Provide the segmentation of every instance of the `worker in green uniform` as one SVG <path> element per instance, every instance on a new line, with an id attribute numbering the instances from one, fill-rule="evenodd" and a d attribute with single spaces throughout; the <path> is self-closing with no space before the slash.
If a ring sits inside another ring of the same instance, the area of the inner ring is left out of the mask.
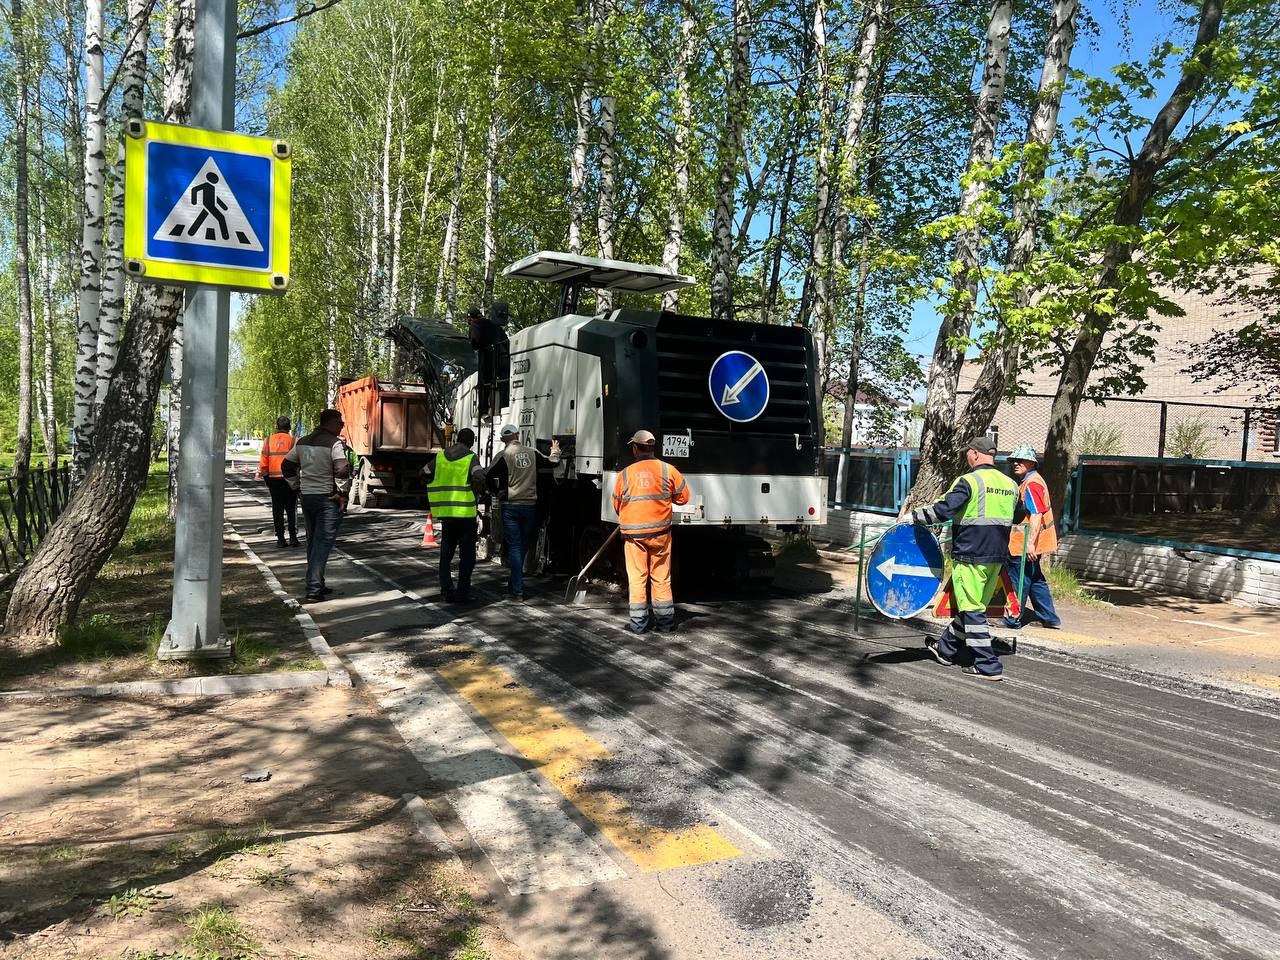
<path id="1" fill-rule="evenodd" d="M 1012 480 L 994 467 L 995 444 L 987 436 L 976 436 L 965 442 L 965 457 L 970 470 L 957 479 L 940 502 L 912 511 L 912 523 L 930 525 L 952 521 L 953 565 L 951 577 L 956 601 L 952 621 L 937 641 L 926 639 L 926 648 L 939 663 L 950 666 L 958 662 L 963 648 L 968 647 L 973 661 L 963 665 L 963 673 L 987 680 L 1003 680 L 1003 667 L 993 648 L 985 611 L 1000 582 L 1000 576 L 1007 554 L 1018 489 Z"/>

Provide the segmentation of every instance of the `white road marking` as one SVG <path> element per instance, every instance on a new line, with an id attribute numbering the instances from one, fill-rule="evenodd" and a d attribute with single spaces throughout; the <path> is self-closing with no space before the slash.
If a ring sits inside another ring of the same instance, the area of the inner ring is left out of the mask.
<path id="1" fill-rule="evenodd" d="M 1186 619 L 1174 618 L 1173 622 L 1189 624 L 1199 626 L 1206 629 L 1218 629 L 1245 635 L 1264 636 L 1262 632 L 1226 625 L 1211 620 L 1197 619 Z"/>
<path id="2" fill-rule="evenodd" d="M 514 757 L 508 756 L 422 668 L 412 666 L 405 654 L 357 653 L 349 658 L 360 676 L 369 684 L 397 688 L 380 692 L 379 700 L 410 749 L 432 779 L 456 785 L 444 795 L 512 895 L 583 886 L 624 878 L 624 871 L 561 807 L 559 801 L 542 790 L 534 773 L 522 770 Z"/>

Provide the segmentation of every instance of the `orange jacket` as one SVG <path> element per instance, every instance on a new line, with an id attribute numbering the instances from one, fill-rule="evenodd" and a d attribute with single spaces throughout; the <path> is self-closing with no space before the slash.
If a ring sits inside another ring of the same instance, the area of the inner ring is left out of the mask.
<path id="1" fill-rule="evenodd" d="M 634 462 L 619 473 L 613 493 L 613 504 L 618 516 L 623 537 L 629 539 L 643 539 L 667 533 L 671 526 L 672 504 L 683 505 L 689 501 L 690 495 L 685 479 L 675 467 L 659 460 L 650 458 Z"/>
<path id="2" fill-rule="evenodd" d="M 274 433 L 264 441 L 260 457 L 259 472 L 264 478 L 279 478 L 283 476 L 281 466 L 284 457 L 294 446 L 294 437 L 288 433 Z"/>
<path id="3" fill-rule="evenodd" d="M 1027 551 L 1041 557 L 1053 553 L 1058 545 L 1057 533 L 1047 485 L 1037 471 L 1029 472 L 1018 488 L 1017 501 L 1027 511 L 1026 522 L 1040 527 Z M 1015 523 L 1011 529 L 1009 550 L 1012 557 L 1022 557 L 1025 538 L 1023 523 Z"/>

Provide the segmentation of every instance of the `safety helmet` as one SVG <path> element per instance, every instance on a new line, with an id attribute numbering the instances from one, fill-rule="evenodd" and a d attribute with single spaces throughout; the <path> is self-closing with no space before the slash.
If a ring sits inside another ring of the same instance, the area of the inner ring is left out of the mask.
<path id="1" fill-rule="evenodd" d="M 1008 456 L 1008 460 L 1019 460 L 1038 464 L 1038 459 L 1034 449 L 1029 445 L 1024 444 L 1015 448 Z"/>

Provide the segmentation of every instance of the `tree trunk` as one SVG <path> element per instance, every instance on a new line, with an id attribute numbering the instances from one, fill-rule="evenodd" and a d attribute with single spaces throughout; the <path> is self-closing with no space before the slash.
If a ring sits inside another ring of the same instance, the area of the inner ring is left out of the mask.
<path id="1" fill-rule="evenodd" d="M 574 108 L 576 130 L 570 166 L 570 201 L 569 205 L 570 219 L 568 230 L 568 253 L 581 254 L 583 249 L 582 228 L 585 211 L 586 158 L 591 118 L 591 105 L 592 93 L 590 84 L 585 79 L 575 95 Z"/>
<path id="2" fill-rule="evenodd" d="M 739 168 L 744 149 L 747 97 L 751 81 L 750 68 L 750 46 L 752 30 L 752 16 L 748 0 L 733 0 L 734 20 L 730 72 L 727 80 L 726 103 L 727 113 L 720 144 L 712 238 L 711 309 L 713 320 L 733 320 L 733 288 L 735 265 L 733 242 L 734 234 L 735 199 Z"/>
<path id="3" fill-rule="evenodd" d="M 427 163 L 423 181 L 422 203 L 419 213 L 414 269 L 410 293 L 409 314 L 417 317 L 419 290 L 420 290 L 425 231 L 431 203 L 434 198 L 433 189 L 434 166 L 437 148 L 444 88 L 444 72 L 442 69 L 437 90 Z"/>
<path id="4" fill-rule="evenodd" d="M 908 509 L 937 499 L 959 466 L 961 453 L 955 449 L 960 439 L 955 432 L 956 393 L 974 313 L 980 277 L 980 230 L 975 220 L 958 231 L 954 245 L 951 302 L 944 310 L 929 369 L 926 408 L 921 447 L 921 469 L 903 508 Z M 996 133 L 1003 100 L 1012 13 L 1012 0 L 994 0 L 989 20 L 982 82 L 975 111 L 966 173 L 970 176 L 990 163 L 994 153 Z M 962 218 L 972 217 L 984 185 L 976 176 L 963 190 L 958 213 Z"/>
<path id="5" fill-rule="evenodd" d="M 56 359 L 55 354 L 55 326 L 53 312 L 53 304 L 58 280 L 57 271 L 50 253 L 48 210 L 46 206 L 38 216 L 40 221 L 39 262 L 42 289 L 41 330 L 42 364 L 39 388 L 36 392 L 37 411 L 47 463 L 51 466 L 57 466 L 57 422 L 55 392 Z"/>
<path id="6" fill-rule="evenodd" d="M 1008 277 L 1026 269 L 1035 250 L 1038 208 L 1037 190 L 1043 178 L 1056 129 L 1063 88 L 1067 78 L 1075 36 L 1075 22 L 1079 6 L 1078 0 L 1055 0 L 1036 103 L 1028 122 L 1022 163 L 1014 193 L 1013 222 L 1004 272 Z M 984 358 L 984 365 L 960 420 L 959 434 L 966 436 L 986 430 L 990 425 L 1007 387 L 1017 368 L 1021 332 L 1011 329 L 1009 318 L 1029 306 L 1031 292 L 1025 284 L 1017 287 L 998 324 L 995 339 Z"/>
<path id="7" fill-rule="evenodd" d="M 93 408 L 97 385 L 97 351 L 101 289 L 101 272 L 103 221 L 103 183 L 105 168 L 105 122 L 103 114 L 103 0 L 87 0 L 84 39 L 85 80 L 85 115 L 84 192 L 81 245 L 81 270 L 75 375 L 74 424 L 76 443 L 73 471 L 75 484 L 83 478 L 93 451 Z"/>
<path id="8" fill-rule="evenodd" d="M 815 161 L 815 205 L 811 249 L 811 272 L 813 295 L 809 326 L 815 344 L 815 359 L 818 375 L 818 400 L 820 408 L 825 404 L 829 371 L 828 341 L 832 327 L 832 267 L 829 250 L 832 228 L 831 142 L 834 123 L 829 59 L 827 49 L 825 0 L 816 0 L 812 25 L 812 43 L 816 80 L 818 111 L 817 147 Z"/>
<path id="9" fill-rule="evenodd" d="M 104 404 L 95 457 L 68 505 L 47 534 L 33 558 L 15 582 L 6 617 L 6 634 L 45 644 L 56 642 L 59 629 L 74 617 L 85 594 L 124 532 L 149 464 L 150 440 L 163 361 L 184 298 L 177 288 L 146 285 L 135 298 L 121 350 L 121 360 Z M 190 104 L 190 73 L 194 11 L 192 0 L 185 0 L 175 18 L 174 41 L 166 69 L 165 118 L 178 124 L 188 120 Z"/>
<path id="10" fill-rule="evenodd" d="M 497 261 L 496 238 L 496 225 L 498 194 L 498 171 L 501 125 L 501 112 L 498 105 L 501 86 L 502 48 L 496 28 L 490 41 L 490 51 L 493 62 L 493 69 L 490 80 L 489 114 L 486 135 L 485 180 L 483 239 L 483 292 L 482 303 L 487 305 L 492 303 L 496 281 Z"/>
<path id="11" fill-rule="evenodd" d="M 834 259 L 839 269 L 853 233 L 853 210 L 850 200 L 860 188 L 860 172 L 863 149 L 862 129 L 867 110 L 867 92 L 885 15 L 885 0 L 875 0 L 868 10 L 861 32 L 858 56 L 848 99 L 842 143 L 841 169 L 837 179 Z M 885 64 L 877 77 L 877 86 L 882 97 Z"/>
<path id="12" fill-rule="evenodd" d="M 29 223 L 29 108 L 30 66 L 26 45 L 26 27 L 21 0 L 13 0 L 11 25 L 16 77 L 15 158 L 15 262 L 18 308 L 17 324 L 19 359 L 17 438 L 13 474 L 22 474 L 28 472 L 32 445 L 33 308 L 29 258 L 30 252 Z"/>
<path id="13" fill-rule="evenodd" d="M 681 0 L 681 41 L 675 81 L 675 115 L 672 141 L 674 169 L 673 187 L 669 208 L 662 263 L 665 269 L 675 272 L 679 270 L 683 241 L 683 214 L 688 200 L 690 164 L 689 143 L 692 121 L 689 87 L 689 75 L 696 51 L 695 28 L 696 24 L 689 7 L 689 0 Z M 662 310 L 674 312 L 678 310 L 679 289 L 665 292 L 662 298 Z"/>
<path id="14" fill-rule="evenodd" d="M 183 317 L 179 315 L 172 334 L 169 349 L 170 387 L 168 413 L 168 427 L 166 436 L 168 472 L 168 494 L 167 513 L 170 521 L 176 521 L 179 471 L 181 467 L 180 450 L 182 395 L 184 384 L 184 332 Z"/>
<path id="15" fill-rule="evenodd" d="M 331 299 L 328 307 L 326 325 L 326 386 L 325 401 L 327 405 L 336 402 L 340 373 L 336 335 L 338 319 L 336 301 Z"/>
<path id="16" fill-rule="evenodd" d="M 1080 406 L 1095 362 L 1113 320 L 1111 300 L 1124 269 L 1133 261 L 1134 249 L 1130 243 L 1114 242 L 1104 252 L 1093 305 L 1081 319 L 1081 327 L 1064 365 L 1051 409 L 1044 452 L 1040 464 L 1049 486 L 1051 502 L 1063 504 L 1066 485 L 1075 462 L 1072 440 Z M 1156 192 L 1158 174 L 1177 153 L 1177 144 L 1170 144 L 1172 135 L 1202 89 L 1213 60 L 1213 46 L 1221 26 L 1223 0 L 1203 0 L 1196 39 L 1191 56 L 1183 67 L 1181 78 L 1152 123 L 1136 156 L 1130 162 L 1125 192 L 1118 201 L 1112 222 L 1118 227 L 1133 227 L 1141 222 L 1146 206 Z"/>
<path id="17" fill-rule="evenodd" d="M 616 205 L 616 175 L 618 156 L 616 136 L 616 101 L 613 95 L 605 94 L 600 97 L 599 126 L 600 134 L 599 191 L 597 222 L 600 256 L 606 259 L 615 259 Z M 598 313 L 610 313 L 613 308 L 613 296 L 611 291 L 601 289 L 596 292 L 596 309 Z"/>
<path id="18" fill-rule="evenodd" d="M 97 344 L 97 369 L 93 420 L 105 401 L 108 388 L 117 360 L 121 321 L 125 305 L 125 279 L 123 267 L 123 234 L 125 153 L 120 143 L 113 178 L 111 211 L 107 226 L 107 238 L 103 254 L 101 310 Z M 128 0 L 128 46 L 124 54 L 122 81 L 122 113 L 125 120 L 143 117 L 150 8 L 148 0 Z"/>
<path id="19" fill-rule="evenodd" d="M 456 274 L 460 209 L 466 156 L 466 134 L 467 116 L 465 103 L 458 108 L 453 183 L 450 206 L 442 248 L 435 298 L 436 315 L 445 308 L 445 320 L 452 324 L 455 319 L 457 281 Z"/>

